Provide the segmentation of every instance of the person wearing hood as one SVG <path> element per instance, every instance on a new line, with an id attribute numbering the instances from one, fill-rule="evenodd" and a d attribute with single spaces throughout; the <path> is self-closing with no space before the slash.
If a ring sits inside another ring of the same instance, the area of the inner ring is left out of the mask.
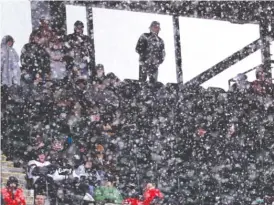
<path id="1" fill-rule="evenodd" d="M 1 190 L 2 200 L 3 204 L 6 205 L 26 205 L 26 202 L 23 191 L 21 188 L 18 188 L 19 184 L 18 180 L 16 177 L 12 176 L 8 179 L 6 188 L 4 188 Z"/>
<path id="2" fill-rule="evenodd" d="M 19 57 L 16 51 L 13 47 L 14 43 L 14 40 L 12 36 L 6 35 L 8 36 L 3 37 L 1 43 L 1 77 L 2 85 L 5 85 L 9 87 L 15 84 L 16 85 L 20 85 L 21 73 L 20 67 L 19 64 Z"/>
<path id="3" fill-rule="evenodd" d="M 150 33 L 146 33 L 142 34 L 137 43 L 136 50 L 136 51 L 139 55 L 139 80 L 143 82 L 145 82 L 147 78 L 148 75 L 149 77 L 149 81 L 154 84 L 157 80 L 158 76 L 158 69 L 160 64 L 162 64 L 165 58 L 165 48 L 164 41 L 158 36 L 160 29 L 160 23 L 156 21 L 153 21 L 150 26 L 149 29 L 150 29 Z"/>
<path id="4" fill-rule="evenodd" d="M 92 73 L 92 84 L 96 84 L 100 82 L 103 82 L 104 81 L 106 77 L 105 74 L 104 65 L 100 64 L 97 64 L 95 68 Z"/>
<path id="5" fill-rule="evenodd" d="M 66 52 L 67 52 L 69 56 L 73 58 L 73 62 L 74 66 L 73 69 L 74 75 L 78 76 L 85 75 L 89 76 L 90 69 L 90 65 L 93 65 L 92 60 L 92 56 L 94 52 L 94 50 L 92 42 L 89 36 L 85 35 L 84 36 L 83 30 L 84 32 L 84 26 L 83 22 L 79 21 L 76 21 L 74 25 L 74 33 L 68 35 L 65 41 Z"/>

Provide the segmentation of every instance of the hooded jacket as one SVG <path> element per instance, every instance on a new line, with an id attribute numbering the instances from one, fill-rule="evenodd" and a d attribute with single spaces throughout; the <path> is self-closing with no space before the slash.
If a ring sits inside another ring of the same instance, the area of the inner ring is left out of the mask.
<path id="1" fill-rule="evenodd" d="M 2 84 L 6 85 L 9 87 L 13 84 L 21 85 L 20 84 L 21 73 L 20 69 L 19 62 L 19 57 L 17 53 L 13 47 L 9 47 L 7 44 L 7 43 L 12 37 L 10 36 L 6 36 L 2 38 L 1 45 L 1 70 Z"/>
<path id="2" fill-rule="evenodd" d="M 8 188 L 3 188 L 1 192 L 3 200 L 5 205 L 26 205 L 26 201 L 24 196 L 23 191 L 21 188 L 17 188 L 15 191 L 14 196 L 11 191 L 12 190 L 6 189 Z"/>

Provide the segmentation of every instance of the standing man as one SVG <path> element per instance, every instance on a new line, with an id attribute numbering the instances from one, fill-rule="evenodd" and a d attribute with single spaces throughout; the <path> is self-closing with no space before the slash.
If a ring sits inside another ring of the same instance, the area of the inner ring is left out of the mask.
<path id="1" fill-rule="evenodd" d="M 81 76 L 88 76 L 90 71 L 95 68 L 89 68 L 93 65 L 92 58 L 94 51 L 93 45 L 90 37 L 86 35 L 83 34 L 84 28 L 84 23 L 80 21 L 76 21 L 74 25 L 74 33 L 68 35 L 65 44 L 65 46 L 69 55 L 69 56 L 73 58 L 73 60 L 74 68 L 73 66 L 74 75 L 78 77 Z"/>
<path id="2" fill-rule="evenodd" d="M 158 74 L 158 68 L 160 64 L 162 64 L 165 58 L 165 50 L 164 41 L 158 36 L 160 29 L 160 23 L 156 21 L 153 21 L 150 26 L 149 29 L 150 29 L 150 33 L 146 33 L 142 34 L 137 43 L 136 50 L 136 51 L 139 55 L 139 64 L 140 62 L 139 71 L 139 80 L 143 82 L 145 82 L 147 78 L 147 76 L 149 76 L 149 80 L 152 84 L 153 83 L 157 82 Z"/>

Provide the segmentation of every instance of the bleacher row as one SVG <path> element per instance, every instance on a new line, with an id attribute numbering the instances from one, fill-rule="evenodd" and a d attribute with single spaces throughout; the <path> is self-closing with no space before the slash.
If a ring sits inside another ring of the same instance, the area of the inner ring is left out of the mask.
<path id="1" fill-rule="evenodd" d="M 209 204 L 249 204 L 257 198 L 263 198 L 268 195 L 273 197 L 273 154 L 274 116 L 273 95 L 261 96 L 252 93 L 226 92 L 221 89 L 213 88 L 206 89 L 200 88 L 193 88 L 180 92 L 176 85 L 169 85 L 165 86 L 160 83 L 153 85 L 129 81 L 123 81 L 120 86 L 111 91 L 119 98 L 119 106 L 114 106 L 107 103 L 103 106 L 99 105 L 99 112 L 101 119 L 106 119 L 110 125 L 118 121 L 118 126 L 111 133 L 98 129 L 98 124 L 92 124 L 86 116 L 85 110 L 81 110 L 81 116 L 76 123 L 70 126 L 69 132 L 64 132 L 62 128 L 64 121 L 54 111 L 55 104 L 54 93 L 46 92 L 49 88 L 34 87 L 29 89 L 30 95 L 22 97 L 25 88 L 15 89 L 11 92 L 5 108 L 2 112 L 2 133 L 4 145 L 3 150 L 15 159 L 26 160 L 26 154 L 27 146 L 31 144 L 30 140 L 31 133 L 38 131 L 44 133 L 45 140 L 50 142 L 54 139 L 53 135 L 69 134 L 79 146 L 78 139 L 87 150 L 91 149 L 91 145 L 99 142 L 104 145 L 106 158 L 112 157 L 110 170 L 117 178 L 117 187 L 126 198 L 130 191 L 127 185 L 134 184 L 137 191 L 141 195 L 141 187 L 148 182 L 154 182 L 165 195 L 164 204 Z M 75 92 L 75 86 L 67 86 L 53 85 L 55 92 L 65 93 L 71 88 Z M 72 98 L 74 102 L 81 101 L 92 105 L 92 100 L 86 94 L 84 98 Z M 87 94 L 92 87 L 88 84 L 84 89 Z M 31 93 L 38 92 L 37 99 Z M 68 114 L 72 113 L 67 110 Z"/>

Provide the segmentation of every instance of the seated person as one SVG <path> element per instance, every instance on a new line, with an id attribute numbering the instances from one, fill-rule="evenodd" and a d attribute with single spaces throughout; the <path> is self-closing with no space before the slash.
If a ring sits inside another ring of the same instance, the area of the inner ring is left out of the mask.
<path id="1" fill-rule="evenodd" d="M 121 204 L 123 200 L 121 195 L 119 191 L 116 187 L 114 187 L 113 183 L 111 181 L 107 181 L 104 185 L 105 186 L 97 187 L 95 190 L 95 200 L 99 202 L 112 203 L 117 204 Z"/>
<path id="2" fill-rule="evenodd" d="M 41 193 L 42 194 L 38 193 L 37 193 L 35 197 L 34 204 L 35 205 L 45 205 L 46 197 L 45 195 Z"/>
<path id="3" fill-rule="evenodd" d="M 2 203 L 0 204 L 7 205 L 26 205 L 26 202 L 23 191 L 20 187 L 19 189 L 18 186 L 19 186 L 18 179 L 12 176 L 8 179 L 6 187 L 1 190 Z"/>
<path id="4" fill-rule="evenodd" d="M 56 170 L 55 167 L 51 166 L 51 163 L 48 161 L 46 161 L 46 154 L 45 150 L 41 149 L 37 151 L 38 160 L 31 160 L 28 164 L 28 171 L 27 175 L 29 179 L 33 180 L 34 191 L 34 193 L 36 197 L 36 193 L 42 193 L 40 192 L 48 193 L 50 200 L 50 204 L 55 204 L 56 197 L 55 193 L 56 194 L 54 182 L 52 177 L 47 175 L 52 173 Z"/>

